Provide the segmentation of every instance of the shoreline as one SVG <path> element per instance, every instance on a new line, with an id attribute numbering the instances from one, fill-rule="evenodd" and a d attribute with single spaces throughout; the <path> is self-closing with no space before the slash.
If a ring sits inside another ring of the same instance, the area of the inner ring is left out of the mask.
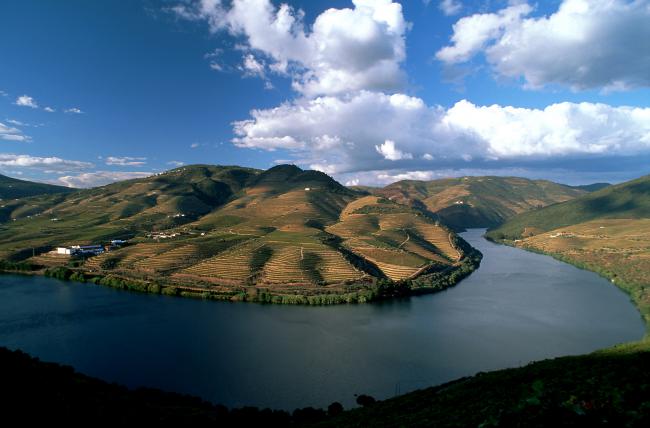
<path id="1" fill-rule="evenodd" d="M 274 292 L 271 287 L 255 286 L 244 286 L 234 287 L 225 290 L 220 286 L 203 287 L 152 279 L 136 279 L 117 274 L 88 272 L 82 269 L 63 266 L 35 269 L 31 266 L 20 262 L 14 263 L 3 261 L 0 265 L 0 274 L 6 274 L 49 277 L 59 280 L 94 284 L 134 292 L 194 298 L 209 300 L 271 304 L 291 304 L 317 306 L 343 304 L 356 304 L 435 293 L 454 286 L 480 267 L 482 255 L 478 250 L 471 248 L 457 264 L 441 271 L 424 273 L 408 280 L 396 281 L 382 279 L 369 282 L 361 288 L 351 289 L 344 293 L 318 293 L 318 288 L 308 289 L 315 294 L 285 294 Z M 7 264 L 14 265 L 15 269 L 8 268 Z M 426 272 L 428 266 L 421 271 Z M 354 287 L 355 283 L 347 286 Z"/>
<path id="2" fill-rule="evenodd" d="M 609 275 L 598 266 L 591 265 L 558 253 L 548 252 L 533 247 L 525 246 L 518 246 L 514 244 L 514 241 L 505 239 L 501 240 L 495 239 L 486 234 L 483 236 L 486 240 L 499 245 L 503 245 L 525 251 L 550 257 L 557 261 L 565 263 L 579 269 L 592 272 L 605 279 L 611 284 L 626 294 L 630 299 L 630 301 L 638 311 L 645 325 L 646 332 L 644 337 L 638 341 L 631 342 L 613 347 L 644 342 L 648 341 L 648 345 L 650 345 L 650 306 L 643 305 L 636 297 L 634 293 L 634 288 L 638 286 Z M 602 350 L 613 349 L 611 348 L 605 348 Z"/>

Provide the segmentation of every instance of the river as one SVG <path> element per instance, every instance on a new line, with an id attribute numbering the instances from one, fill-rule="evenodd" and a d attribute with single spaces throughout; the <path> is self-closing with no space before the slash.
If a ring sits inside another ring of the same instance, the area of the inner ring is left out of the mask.
<path id="1" fill-rule="evenodd" d="M 645 332 L 641 316 L 625 294 L 602 277 L 544 256 L 488 242 L 481 237 L 485 230 L 473 229 L 461 235 L 485 255 L 480 269 L 456 286 L 441 293 L 373 304 L 314 307 L 217 302 L 133 293 L 90 284 L 64 282 L 48 278 L 0 275 L 0 346 L 19 348 L 44 360 L 70 364 L 82 373 L 130 386 L 147 386 L 197 395 L 214 402 L 232 406 L 248 405 L 289 409 L 307 406 L 323 407 L 336 400 L 351 407 L 355 394 L 365 393 L 380 399 L 487 370 L 520 366 L 532 361 L 555 356 L 585 353 L 622 342 L 640 339 Z"/>

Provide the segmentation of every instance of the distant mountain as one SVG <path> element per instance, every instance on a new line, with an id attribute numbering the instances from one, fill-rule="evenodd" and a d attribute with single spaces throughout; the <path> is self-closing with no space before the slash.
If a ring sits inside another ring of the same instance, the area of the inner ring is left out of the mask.
<path id="1" fill-rule="evenodd" d="M 451 285 L 476 267 L 478 259 L 465 257 L 475 253 L 464 241 L 419 209 L 347 188 L 322 172 L 303 170 L 293 165 L 279 165 L 264 171 L 233 166 L 192 165 L 145 178 L 124 181 L 68 194 L 20 199 L 0 208 L 0 258 L 54 268 L 68 264 L 68 258 L 46 252 L 54 247 L 105 243 L 114 239 L 128 239 L 131 244 L 85 261 L 76 273 L 88 276 L 117 277 L 130 281 L 152 281 L 169 289 L 191 294 L 203 290 L 220 298 L 302 303 L 362 301 L 381 296 L 403 294 L 411 288 L 436 289 Z M 382 281 L 399 285 L 380 289 L 376 287 Z"/>
<path id="2" fill-rule="evenodd" d="M 409 180 L 397 182 L 372 192 L 396 202 L 422 208 L 438 216 L 443 223 L 457 230 L 475 227 L 493 227 L 518 214 L 552 204 L 569 200 L 587 193 L 586 190 L 542 180 L 531 180 L 523 178 L 485 176 L 487 177 L 468 177 L 423 181 Z"/>
<path id="3" fill-rule="evenodd" d="M 4 200 L 27 197 L 36 195 L 62 193 L 69 193 L 75 190 L 67 187 L 34 182 L 22 180 L 0 175 L 0 199 Z"/>
<path id="4" fill-rule="evenodd" d="M 573 188 L 587 191 L 588 192 L 592 192 L 600 190 L 607 187 L 611 186 L 611 184 L 609 183 L 591 183 L 593 184 L 584 185 L 570 186 Z"/>

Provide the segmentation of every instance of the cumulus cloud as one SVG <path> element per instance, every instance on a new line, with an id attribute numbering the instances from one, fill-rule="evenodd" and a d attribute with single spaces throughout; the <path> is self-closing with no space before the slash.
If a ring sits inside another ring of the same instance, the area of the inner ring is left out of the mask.
<path id="1" fill-rule="evenodd" d="M 12 154 L 2 153 L 0 156 L 0 166 L 9 167 L 18 167 L 39 169 L 51 171 L 70 171 L 87 169 L 94 165 L 91 163 L 73 160 L 68 160 L 57 157 L 42 157 L 20 154 Z"/>
<path id="2" fill-rule="evenodd" d="M 375 150 L 387 160 L 395 161 L 405 159 L 412 159 L 412 154 L 404 152 L 400 150 L 395 146 L 395 142 L 390 140 L 386 140 L 383 144 L 379 145 L 375 145 Z"/>
<path id="3" fill-rule="evenodd" d="M 65 113 L 80 114 L 81 114 L 84 112 L 78 108 L 74 107 L 73 108 L 69 108 L 64 110 Z"/>
<path id="4" fill-rule="evenodd" d="M 152 172 L 142 172 L 138 171 L 126 172 L 104 171 L 98 171 L 94 172 L 82 173 L 75 175 L 71 175 L 63 176 L 58 178 L 59 183 L 68 187 L 81 188 L 95 187 L 104 185 L 119 181 L 137 178 L 144 178 L 152 175 Z"/>
<path id="5" fill-rule="evenodd" d="M 294 89 L 308 96 L 339 94 L 363 89 L 392 90 L 402 87 L 406 79 L 399 65 L 405 58 L 405 35 L 408 25 L 403 17 L 401 5 L 390 0 L 352 0 L 354 8 L 329 9 L 320 14 L 307 31 L 303 22 L 304 13 L 285 4 L 277 8 L 268 0 L 235 0 L 228 6 L 217 0 L 197 0 L 171 8 L 180 18 L 207 21 L 212 32 L 224 30 L 245 40 L 243 48 L 261 54 L 269 61 L 268 69 L 276 74 L 291 75 Z M 246 55 L 243 69 L 248 73 L 262 63 L 259 58 Z M 251 67 L 246 66 L 247 59 Z"/>
<path id="6" fill-rule="evenodd" d="M 18 106 L 28 107 L 33 108 L 38 108 L 38 105 L 36 101 L 31 97 L 27 95 L 22 95 L 17 98 L 14 104 Z"/>
<path id="7" fill-rule="evenodd" d="M 110 156 L 105 159 L 105 165 L 122 166 L 138 166 L 145 165 L 147 158 L 145 157 L 118 157 Z"/>
<path id="8" fill-rule="evenodd" d="M 537 88 L 550 84 L 564 85 L 576 90 L 599 88 L 607 90 L 618 90 L 650 86 L 650 24 L 650 5 L 647 0 L 626 1 L 622 0 L 564 0 L 556 12 L 548 16 L 532 17 L 533 7 L 525 3 L 512 5 L 494 13 L 477 14 L 462 18 L 454 25 L 450 44 L 437 52 L 435 57 L 448 64 L 457 64 L 467 62 L 480 53 L 484 54 L 487 61 L 498 75 L 516 79 L 523 78 L 529 88 Z"/>
<path id="9" fill-rule="evenodd" d="M 447 110 L 440 106 L 427 106 L 421 99 L 400 94 L 389 95 L 365 91 L 349 97 L 321 97 L 311 100 L 300 99 L 271 109 L 251 111 L 252 119 L 235 122 L 233 142 L 236 146 L 269 150 L 285 149 L 293 152 L 303 163 L 330 173 L 335 173 L 398 167 L 407 169 L 419 166 L 430 168 L 473 161 L 532 160 L 567 157 L 587 157 L 595 155 L 620 156 L 650 153 L 650 108 L 620 107 L 591 103 L 556 103 L 541 109 L 520 108 L 499 105 L 479 106 L 463 99 Z"/>
<path id="10" fill-rule="evenodd" d="M 48 106 L 47 105 L 44 109 L 44 111 L 49 112 L 51 113 L 56 111 L 56 110 Z"/>
<path id="11" fill-rule="evenodd" d="M 445 15 L 450 16 L 460 13 L 462 6 L 462 2 L 455 0 L 442 0 L 439 4 L 439 8 Z"/>
<path id="12" fill-rule="evenodd" d="M 8 141 L 19 141 L 24 142 L 31 141 L 31 138 L 23 133 L 20 129 L 14 127 L 8 126 L 0 122 L 0 139 Z M 22 123 L 20 122 L 11 120 L 7 120 L 7 122 L 21 127 Z"/>

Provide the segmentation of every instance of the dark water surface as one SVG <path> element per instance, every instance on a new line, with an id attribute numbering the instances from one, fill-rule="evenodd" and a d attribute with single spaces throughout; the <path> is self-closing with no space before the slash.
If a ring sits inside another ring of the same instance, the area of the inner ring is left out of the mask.
<path id="1" fill-rule="evenodd" d="M 149 386 L 193 394 L 230 406 L 250 405 L 290 409 L 306 406 L 324 406 L 338 400 L 349 406 L 358 392 L 384 398 L 485 370 L 517 366 L 547 357 L 585 353 L 618 343 L 640 339 L 645 330 L 641 317 L 626 295 L 604 279 L 548 257 L 490 243 L 481 237 L 483 230 L 471 230 L 462 236 L 485 255 L 480 269 L 456 287 L 442 293 L 377 304 L 323 307 L 309 307 L 217 302 L 132 293 L 94 285 L 60 281 L 42 277 L 0 276 L 0 345 L 24 350 L 42 359 L 71 365 L 83 373 L 130 386 Z"/>

